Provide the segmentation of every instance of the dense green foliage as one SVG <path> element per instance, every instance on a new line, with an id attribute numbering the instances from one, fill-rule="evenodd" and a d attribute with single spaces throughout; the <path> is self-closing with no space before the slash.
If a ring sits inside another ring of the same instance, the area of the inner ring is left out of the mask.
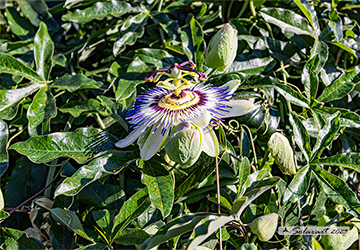
<path id="1" fill-rule="evenodd" d="M 87 0 L 45 1 L 20 0 L 0 2 L 0 221 L 0 244 L 3 249 L 147 249 L 160 245 L 160 249 L 219 249 L 220 227 L 223 247 L 229 249 L 311 248 L 316 249 L 357 249 L 360 212 L 360 115 L 360 68 L 358 58 L 360 54 L 360 8 L 352 1 L 310 2 L 296 1 L 201 1 L 181 0 L 105 1 Z M 220 122 L 214 128 L 220 144 L 219 166 L 221 195 L 221 214 L 217 214 L 217 190 L 214 158 L 202 153 L 195 164 L 186 168 L 171 166 L 164 160 L 165 149 L 148 161 L 141 160 L 137 143 L 120 150 L 114 144 L 132 131 L 124 117 L 136 95 L 155 85 L 143 81 L 150 72 L 190 60 L 209 77 L 206 82 L 218 87 L 232 80 L 241 80 L 241 85 L 235 93 L 235 99 L 253 99 L 256 107 L 248 114 Z M 238 46 L 236 60 L 223 72 L 209 68 L 204 59 L 207 44 L 224 23 L 229 23 L 237 30 Z M 349 226 L 351 230 L 346 236 L 286 235 L 262 231 L 276 226 Z"/>

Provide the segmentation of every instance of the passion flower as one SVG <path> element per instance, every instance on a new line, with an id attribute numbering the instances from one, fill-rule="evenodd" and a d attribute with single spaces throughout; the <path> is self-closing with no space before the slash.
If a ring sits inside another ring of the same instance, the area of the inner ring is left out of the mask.
<path id="1" fill-rule="evenodd" d="M 209 125 L 212 118 L 221 120 L 224 118 L 238 116 L 248 113 L 253 107 L 253 102 L 246 100 L 233 100 L 232 96 L 240 83 L 232 81 L 221 87 L 213 87 L 212 85 L 202 83 L 207 78 L 204 74 L 194 69 L 194 64 L 190 62 L 186 62 L 180 65 L 176 64 L 169 68 L 158 70 L 150 74 L 146 79 L 148 82 L 157 82 L 157 87 L 148 90 L 137 96 L 125 119 L 132 125 L 133 131 L 126 137 L 117 142 L 116 146 L 122 148 L 131 144 L 139 138 L 138 143 L 140 150 L 140 155 L 143 160 L 148 160 L 166 144 L 167 140 L 177 125 L 183 122 L 189 122 L 194 124 L 201 129 L 204 136 L 201 145 L 201 149 L 210 156 L 217 156 L 219 151 L 218 144 L 215 133 Z M 166 80 L 160 81 L 162 76 L 167 76 Z"/>

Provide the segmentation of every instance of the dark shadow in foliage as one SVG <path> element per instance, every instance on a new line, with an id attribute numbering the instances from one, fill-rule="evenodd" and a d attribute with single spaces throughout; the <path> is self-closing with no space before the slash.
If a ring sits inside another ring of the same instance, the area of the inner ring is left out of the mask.
<path id="1" fill-rule="evenodd" d="M 101 152 L 105 152 L 109 150 L 116 150 L 115 143 L 118 139 L 104 131 L 100 131 L 102 132 L 99 132 L 95 139 L 91 141 L 91 143 L 87 145 L 84 149 L 85 153 L 86 151 L 86 156 L 94 156 Z"/>

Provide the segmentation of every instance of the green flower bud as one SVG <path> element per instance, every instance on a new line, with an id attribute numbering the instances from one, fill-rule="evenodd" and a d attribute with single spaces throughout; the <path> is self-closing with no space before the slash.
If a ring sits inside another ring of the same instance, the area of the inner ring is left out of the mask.
<path id="1" fill-rule="evenodd" d="M 249 226 L 252 233 L 256 234 L 261 241 L 267 241 L 271 239 L 275 233 L 277 228 L 278 219 L 278 215 L 276 213 L 272 213 L 267 215 L 261 216 L 253 220 L 248 226 Z"/>
<path id="2" fill-rule="evenodd" d="M 230 24 L 227 23 L 217 32 L 211 40 L 209 44 L 205 53 L 205 60 L 207 65 L 212 68 L 216 69 L 220 71 L 224 71 L 234 60 L 236 56 L 237 52 L 238 43 L 237 34 L 237 30 L 233 29 Z"/>
<path id="3" fill-rule="evenodd" d="M 202 136 L 202 132 L 200 128 L 196 125 L 190 122 L 184 122 L 179 125 L 172 134 L 167 141 L 165 149 L 168 156 L 171 160 L 183 166 L 190 166 L 196 162 L 199 157 L 201 153 Z"/>
<path id="4" fill-rule="evenodd" d="M 280 133 L 276 133 L 278 132 L 272 134 L 268 142 L 269 151 L 272 155 L 279 168 L 284 174 L 288 175 L 292 175 L 296 174 L 296 169 L 293 150 L 288 140 L 285 136 Z"/>

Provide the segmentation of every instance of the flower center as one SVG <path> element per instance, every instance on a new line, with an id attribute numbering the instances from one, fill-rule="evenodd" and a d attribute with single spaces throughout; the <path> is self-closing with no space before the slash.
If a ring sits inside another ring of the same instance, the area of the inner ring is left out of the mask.
<path id="1" fill-rule="evenodd" d="M 185 109 L 194 105 L 198 104 L 200 101 L 200 97 L 195 93 L 189 90 L 183 90 L 178 96 L 173 93 L 173 92 L 168 94 L 161 99 L 159 103 L 159 106 L 163 108 L 167 108 L 172 110 L 176 110 Z"/>

